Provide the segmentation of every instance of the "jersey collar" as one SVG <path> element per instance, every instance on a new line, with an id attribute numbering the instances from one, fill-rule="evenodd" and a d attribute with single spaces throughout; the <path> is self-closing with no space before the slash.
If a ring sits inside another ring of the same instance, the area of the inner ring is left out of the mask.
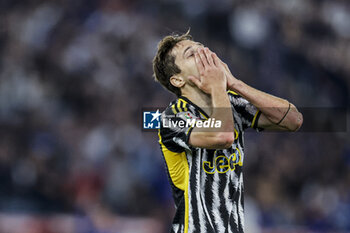
<path id="1" fill-rule="evenodd" d="M 182 99 L 190 104 L 204 116 L 208 119 L 209 117 L 207 113 L 201 108 L 195 104 L 187 98 L 183 96 L 178 97 L 181 99 Z"/>

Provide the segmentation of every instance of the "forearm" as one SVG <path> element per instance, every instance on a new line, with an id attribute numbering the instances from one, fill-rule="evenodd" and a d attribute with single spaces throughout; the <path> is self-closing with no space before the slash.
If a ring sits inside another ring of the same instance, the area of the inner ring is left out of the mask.
<path id="1" fill-rule="evenodd" d="M 300 127 L 302 120 L 302 115 L 298 111 L 296 107 L 287 100 L 280 98 L 258 90 L 250 86 L 239 80 L 233 84 L 229 86 L 229 89 L 239 94 L 246 99 L 260 110 L 272 123 L 277 124 L 282 123 L 282 125 L 291 130 L 294 131 L 295 129 Z M 281 121 L 283 118 L 283 124 Z"/>
<path id="2" fill-rule="evenodd" d="M 228 96 L 225 90 L 214 90 L 211 95 L 212 100 L 213 110 L 211 116 L 211 118 L 215 118 L 216 120 L 220 120 L 222 123 L 220 131 L 233 132 L 234 132 L 234 122 L 231 108 L 231 104 L 229 100 Z"/>
<path id="3" fill-rule="evenodd" d="M 189 142 L 192 146 L 210 149 L 224 149 L 230 147 L 234 141 L 234 124 L 231 106 L 228 96 L 224 90 L 220 91 L 216 91 L 211 94 L 213 109 L 212 113 L 210 118 L 221 121 L 221 125 L 220 128 L 211 128 L 203 130 L 202 128 L 194 128 L 192 132 L 190 137 Z"/>

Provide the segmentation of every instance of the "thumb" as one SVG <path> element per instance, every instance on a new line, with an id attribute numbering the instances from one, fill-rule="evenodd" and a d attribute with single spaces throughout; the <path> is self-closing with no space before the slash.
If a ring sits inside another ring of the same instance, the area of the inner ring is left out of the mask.
<path id="1" fill-rule="evenodd" d="M 188 76 L 189 81 L 190 81 L 196 85 L 198 87 L 202 86 L 201 85 L 201 81 L 199 80 L 200 79 L 194 76 Z"/>

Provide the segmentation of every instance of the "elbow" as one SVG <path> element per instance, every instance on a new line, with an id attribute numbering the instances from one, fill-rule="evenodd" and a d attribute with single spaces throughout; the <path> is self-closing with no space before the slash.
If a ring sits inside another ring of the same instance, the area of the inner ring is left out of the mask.
<path id="1" fill-rule="evenodd" d="M 291 132 L 295 132 L 299 130 L 301 127 L 303 123 L 303 115 L 299 112 L 295 113 L 291 120 L 291 127 L 290 125 L 289 129 Z"/>
<path id="2" fill-rule="evenodd" d="M 217 144 L 219 148 L 216 149 L 226 149 L 231 147 L 234 142 L 235 139 L 234 134 L 233 132 L 222 132 L 217 136 L 218 142 Z"/>

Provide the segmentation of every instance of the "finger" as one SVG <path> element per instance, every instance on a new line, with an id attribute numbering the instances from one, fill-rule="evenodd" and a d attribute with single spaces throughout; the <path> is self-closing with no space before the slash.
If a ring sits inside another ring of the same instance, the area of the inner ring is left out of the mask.
<path id="1" fill-rule="evenodd" d="M 195 53 L 195 59 L 198 71 L 200 74 L 204 71 L 204 66 L 199 54 L 200 53 Z"/>
<path id="2" fill-rule="evenodd" d="M 203 48 L 199 48 L 198 51 L 200 58 L 203 64 L 204 68 L 208 66 L 209 66 L 206 56 L 204 52 L 204 49 Z"/>
<path id="3" fill-rule="evenodd" d="M 222 64 L 225 70 L 230 73 L 230 70 L 226 63 L 225 63 L 221 61 Z"/>
<path id="4" fill-rule="evenodd" d="M 215 65 L 216 66 L 220 66 L 218 65 L 222 62 L 221 61 L 215 53 L 210 54 L 212 55 L 213 62 Z"/>
<path id="5" fill-rule="evenodd" d="M 214 52 L 212 54 L 211 52 L 212 61 L 213 59 L 213 64 L 218 67 L 220 64 L 220 60 Z"/>
<path id="6" fill-rule="evenodd" d="M 200 79 L 194 76 L 188 76 L 189 81 L 190 81 L 196 85 L 196 86 L 200 88 L 201 84 L 201 83 Z"/>
<path id="7" fill-rule="evenodd" d="M 228 70 L 227 64 L 222 61 L 216 54 L 217 53 L 213 53 L 216 55 L 212 57 L 214 58 L 213 59 L 215 63 L 215 59 L 219 61 L 218 64 L 216 61 L 216 64 L 217 66 L 222 65 L 227 72 Z"/>
<path id="8" fill-rule="evenodd" d="M 205 48 L 204 51 L 209 65 L 213 65 L 214 63 L 213 59 L 211 54 L 213 53 L 207 48 Z"/>

